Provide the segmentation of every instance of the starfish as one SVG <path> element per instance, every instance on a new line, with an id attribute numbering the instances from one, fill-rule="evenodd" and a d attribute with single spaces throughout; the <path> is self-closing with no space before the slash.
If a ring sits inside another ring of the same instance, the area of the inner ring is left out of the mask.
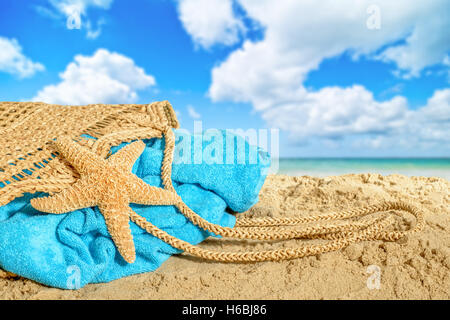
<path id="1" fill-rule="evenodd" d="M 48 213 L 59 214 L 66 213 L 84 208 L 98 206 L 105 220 L 108 231 L 120 254 L 129 263 L 133 263 L 136 258 L 135 248 L 129 223 L 131 209 L 129 203 L 148 205 L 173 205 L 180 202 L 180 198 L 176 193 L 158 187 L 150 186 L 131 172 L 133 165 L 145 148 L 145 144 L 140 140 L 127 145 L 105 160 L 86 148 L 79 145 L 66 136 L 57 140 L 55 144 L 59 151 L 65 158 L 80 174 L 80 178 L 70 187 L 55 195 L 46 197 L 31 199 L 31 205 L 37 210 Z"/>

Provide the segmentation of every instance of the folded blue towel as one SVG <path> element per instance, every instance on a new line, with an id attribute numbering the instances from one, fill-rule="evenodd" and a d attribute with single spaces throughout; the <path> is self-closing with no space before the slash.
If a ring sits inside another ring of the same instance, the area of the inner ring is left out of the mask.
<path id="1" fill-rule="evenodd" d="M 125 276 L 156 270 L 167 258 L 181 252 L 149 234 L 130 221 L 136 249 L 136 262 L 132 264 L 126 263 L 118 252 L 107 231 L 104 219 L 97 207 L 88 208 L 61 215 L 45 214 L 34 209 L 30 204 L 30 198 L 45 195 L 41 194 L 27 194 L 0 208 L 0 268 L 50 286 L 67 289 L 78 289 L 89 283 L 108 282 Z M 174 187 L 185 203 L 197 213 L 210 222 L 224 226 L 233 227 L 236 219 L 224 210 L 228 207 L 239 213 L 248 209 L 258 200 L 258 194 L 263 183 L 271 160 L 268 154 L 254 146 L 250 146 L 243 138 L 225 131 L 218 131 L 214 139 L 202 139 L 202 135 L 194 139 L 182 131 L 175 130 L 176 142 L 172 176 Z M 130 204 L 133 210 L 161 229 L 178 238 L 193 244 L 198 244 L 212 234 L 193 225 L 174 206 L 149 206 Z M 144 140 L 146 144 L 145 150 L 133 167 L 133 172 L 150 185 L 161 187 L 160 171 L 164 147 L 164 139 L 154 139 Z M 126 144 L 111 149 L 113 154 Z M 233 144 L 217 143 L 221 141 L 234 141 Z M 249 158 L 248 154 L 257 154 L 256 159 Z"/>

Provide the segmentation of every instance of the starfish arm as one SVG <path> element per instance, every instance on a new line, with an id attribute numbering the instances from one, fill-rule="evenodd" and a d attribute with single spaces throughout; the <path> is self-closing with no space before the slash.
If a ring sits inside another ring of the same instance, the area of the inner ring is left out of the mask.
<path id="1" fill-rule="evenodd" d="M 96 191 L 95 193 L 84 180 L 79 180 L 70 187 L 55 195 L 47 197 L 35 198 L 30 201 L 31 205 L 37 210 L 48 213 L 59 214 L 65 213 L 89 207 L 95 206 L 97 201 Z"/>
<path id="2" fill-rule="evenodd" d="M 108 231 L 121 256 L 129 263 L 133 263 L 136 257 L 135 248 L 131 231 L 129 224 L 130 216 L 130 211 L 131 209 L 121 196 L 120 199 L 114 199 L 110 198 L 110 201 L 99 204 L 99 208 L 103 215 L 107 226 Z"/>
<path id="3" fill-rule="evenodd" d="M 121 149 L 116 153 L 110 156 L 107 160 L 109 164 L 118 166 L 127 170 L 127 171 L 131 171 L 134 164 L 139 157 L 145 149 L 145 143 L 140 140 L 127 145 Z"/>
<path id="4" fill-rule="evenodd" d="M 71 165 L 80 173 L 86 173 L 97 167 L 106 161 L 100 157 L 86 148 L 74 142 L 71 138 L 67 137 L 60 137 L 55 143 L 58 150 Z"/>
<path id="5" fill-rule="evenodd" d="M 147 184 L 142 180 L 134 175 L 130 175 L 129 188 L 130 202 L 138 204 L 151 205 L 173 205 L 179 203 L 182 199 L 174 192 L 170 191 L 157 187 L 151 186 Z"/>

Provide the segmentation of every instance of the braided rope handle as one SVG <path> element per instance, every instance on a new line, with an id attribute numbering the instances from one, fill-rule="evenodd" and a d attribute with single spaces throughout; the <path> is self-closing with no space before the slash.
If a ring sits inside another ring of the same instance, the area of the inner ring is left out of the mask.
<path id="1" fill-rule="evenodd" d="M 416 227 L 411 232 L 421 229 L 423 225 L 423 218 L 420 212 L 411 205 L 400 203 L 387 202 L 379 205 L 336 213 L 313 216 L 289 218 L 238 219 L 235 228 L 224 227 L 210 223 L 190 209 L 183 201 L 172 204 L 194 224 L 217 235 L 233 238 L 244 239 L 267 240 L 312 239 L 332 240 L 326 244 L 302 246 L 303 247 L 256 252 L 218 252 L 203 249 L 176 238 L 155 226 L 130 209 L 131 220 L 148 232 L 176 248 L 198 257 L 224 262 L 280 260 L 297 258 L 340 249 L 354 242 L 377 239 L 396 240 L 406 235 L 406 232 L 387 232 L 383 230 L 392 223 L 392 217 L 385 216 L 370 222 L 340 222 L 333 224 L 314 226 L 305 226 L 301 228 L 289 229 L 285 226 L 296 226 L 310 222 L 355 218 L 374 213 L 391 210 L 403 210 L 409 212 L 415 216 L 417 220 Z M 98 154 L 106 157 L 111 146 L 127 141 L 164 136 L 165 140 L 164 157 L 161 166 L 161 178 L 166 189 L 176 193 L 172 183 L 171 177 L 175 139 L 174 133 L 170 127 L 163 128 L 150 128 L 130 130 L 113 133 L 102 137 L 94 142 L 91 149 Z"/>
<path id="2" fill-rule="evenodd" d="M 367 240 L 384 240 L 395 241 L 410 233 L 420 231 L 424 226 L 423 213 L 410 203 L 400 202 L 387 202 L 362 208 L 349 210 L 338 213 L 331 213 L 312 216 L 285 218 L 266 218 L 250 219 L 246 218 L 238 219 L 234 228 L 224 227 L 209 222 L 190 209 L 182 200 L 172 204 L 188 219 L 195 225 L 214 234 L 230 238 L 262 240 L 315 239 L 328 240 L 325 244 L 312 244 L 298 247 L 264 251 L 232 252 L 225 252 L 206 250 L 172 236 L 154 225 L 130 209 L 131 220 L 149 233 L 176 248 L 197 257 L 222 262 L 238 262 L 277 261 L 298 258 L 342 249 L 350 244 Z M 165 189 L 176 193 L 172 183 L 171 175 L 175 142 L 175 135 L 169 126 L 163 127 L 128 130 L 114 133 L 104 136 L 92 143 L 91 150 L 104 157 L 108 155 L 111 146 L 138 139 L 145 139 L 164 136 L 165 140 L 164 157 L 161 166 L 161 179 Z M 334 224 L 297 227 L 309 222 L 342 220 L 359 217 L 390 210 L 399 210 L 408 212 L 416 218 L 416 225 L 409 231 L 386 231 L 387 227 L 393 223 L 393 217 L 384 215 L 369 222 L 338 222 Z M 20 190 L 58 192 L 61 186 L 71 183 L 67 180 L 47 180 L 37 187 L 35 181 L 23 181 Z M 0 199 L 0 205 L 5 199 Z M 10 195 L 17 194 L 9 192 Z"/>
<path id="3" fill-rule="evenodd" d="M 230 252 L 206 250 L 174 237 L 150 223 L 145 218 L 138 215 L 131 210 L 130 215 L 132 221 L 151 234 L 156 237 L 176 248 L 184 251 L 190 254 L 204 259 L 222 262 L 251 262 L 274 261 L 288 260 L 298 258 L 339 250 L 349 245 L 349 244 L 371 239 L 372 234 L 376 234 L 392 223 L 392 217 L 388 217 L 384 219 L 379 223 L 373 224 L 364 230 L 346 234 L 346 237 L 338 238 L 325 244 L 301 246 L 296 248 L 286 248 L 274 250 L 264 251 Z"/>
<path id="4" fill-rule="evenodd" d="M 224 227 L 210 223 L 190 209 L 183 201 L 174 204 L 182 214 L 194 224 L 205 230 L 221 236 L 242 239 L 268 240 L 309 239 L 332 240 L 326 244 L 302 246 L 297 248 L 292 248 L 255 252 L 220 252 L 205 250 L 174 237 L 150 223 L 144 218 L 133 212 L 130 213 L 131 219 L 143 229 L 176 248 L 196 256 L 211 260 L 226 262 L 264 261 L 271 260 L 276 261 L 297 258 L 341 249 L 349 244 L 366 240 L 386 240 L 395 241 L 410 233 L 420 231 L 424 226 L 423 213 L 413 205 L 405 202 L 387 202 L 362 208 L 349 210 L 339 213 L 332 213 L 313 216 L 288 218 L 238 219 L 235 228 Z M 292 226 L 317 221 L 329 221 L 359 217 L 379 212 L 385 212 L 390 210 L 400 210 L 411 213 L 416 219 L 416 226 L 408 231 L 385 231 L 387 227 L 393 223 L 392 215 L 368 223 L 352 222 L 344 224 L 309 226 L 299 229 L 291 230 L 279 226 Z M 165 189 L 176 193 L 172 183 L 171 176 L 175 139 L 174 132 L 167 126 L 164 130 L 165 145 L 163 162 L 161 166 L 161 178 Z"/>

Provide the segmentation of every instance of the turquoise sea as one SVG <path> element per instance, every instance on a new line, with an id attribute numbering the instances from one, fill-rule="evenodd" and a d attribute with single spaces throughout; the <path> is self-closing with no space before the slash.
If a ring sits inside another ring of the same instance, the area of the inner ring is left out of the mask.
<path id="1" fill-rule="evenodd" d="M 450 180 L 450 158 L 283 158 L 273 160 L 272 166 L 270 172 L 291 175 L 305 175 L 321 177 L 353 173 L 378 173 L 383 175 L 396 174 L 401 174 L 411 176 L 441 177 Z"/>

